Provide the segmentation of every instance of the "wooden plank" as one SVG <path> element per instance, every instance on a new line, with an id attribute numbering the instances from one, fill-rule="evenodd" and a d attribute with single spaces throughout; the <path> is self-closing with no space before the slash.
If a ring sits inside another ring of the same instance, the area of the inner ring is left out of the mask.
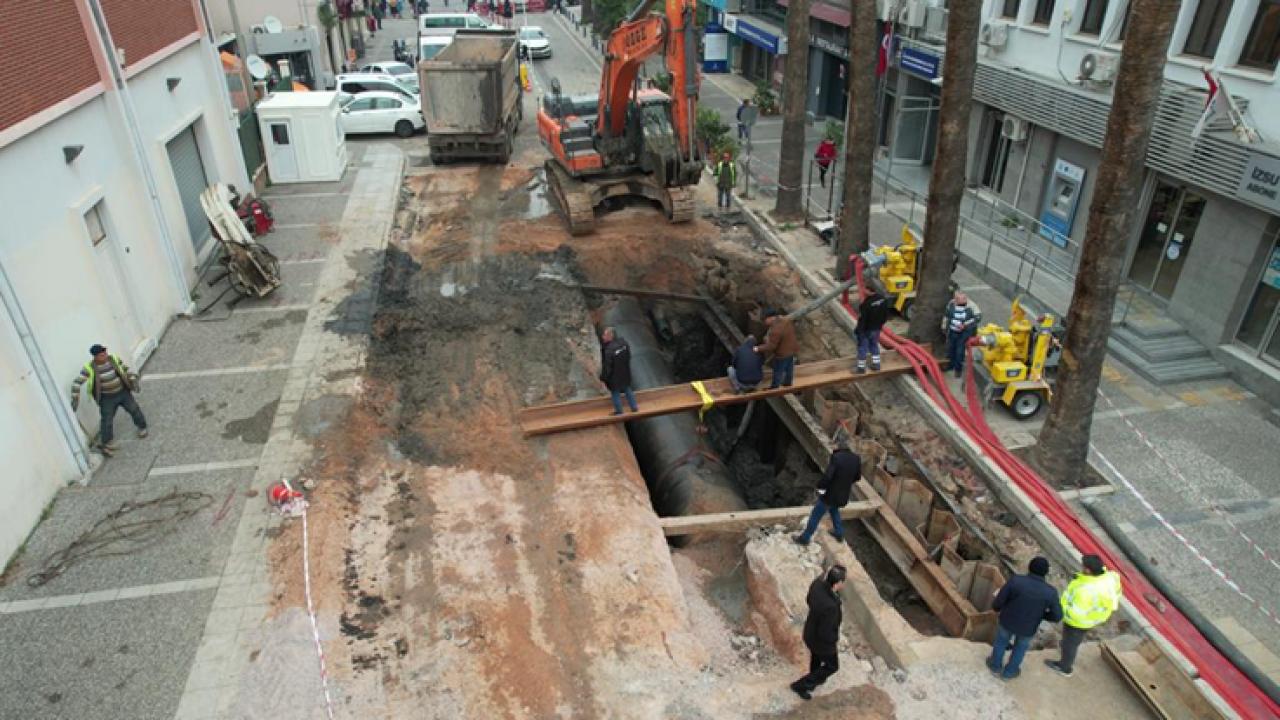
<path id="1" fill-rule="evenodd" d="M 694 411 L 702 407 L 702 399 L 689 383 L 637 391 L 636 396 L 639 411 L 613 416 L 612 404 L 607 396 L 583 400 L 525 408 L 518 416 L 525 435 L 530 436 L 617 423 L 680 412 Z M 884 353 L 881 371 L 856 374 L 851 371 L 856 358 L 849 357 L 803 364 L 796 367 L 792 387 L 768 389 L 771 373 L 766 372 L 762 389 L 741 395 L 734 392 L 727 377 L 703 381 L 717 405 L 729 405 L 793 394 L 804 390 L 869 378 L 890 376 L 907 372 L 912 368 L 908 361 L 896 353 Z"/>
<path id="2" fill-rule="evenodd" d="M 807 517 L 812 511 L 812 506 L 801 506 L 714 514 L 662 517 L 659 521 L 665 535 L 670 536 L 710 532 L 739 532 L 751 527 L 787 522 Z M 853 501 L 841 509 L 841 517 L 847 519 L 867 517 L 876 513 L 879 507 L 879 501 Z"/>
<path id="3" fill-rule="evenodd" d="M 1101 642 L 1101 652 L 1108 662 L 1134 690 L 1155 716 L 1164 720 L 1220 720 L 1225 717 L 1198 692 L 1193 681 L 1161 651 L 1158 645 L 1146 638 L 1135 650 L 1122 650 L 1105 641 Z"/>
<path id="4" fill-rule="evenodd" d="M 644 289 L 604 286 L 584 284 L 569 286 L 587 292 L 615 295 L 623 295 L 681 302 L 706 303 L 710 298 L 700 295 L 658 291 Z"/>

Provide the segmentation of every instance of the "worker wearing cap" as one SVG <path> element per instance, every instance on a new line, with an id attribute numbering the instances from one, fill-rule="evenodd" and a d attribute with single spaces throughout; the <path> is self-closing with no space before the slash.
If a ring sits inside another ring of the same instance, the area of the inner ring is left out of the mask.
<path id="1" fill-rule="evenodd" d="M 73 410 L 78 408 L 81 387 L 88 383 L 89 391 L 100 409 L 99 448 L 107 455 L 113 454 L 118 448 L 113 441 L 113 420 L 118 409 L 124 408 L 133 420 L 140 438 L 146 437 L 148 433 L 146 420 L 133 395 L 138 389 L 138 378 L 119 357 L 100 344 L 95 344 L 89 349 L 92 359 L 84 365 L 73 384 L 71 403 Z"/>
<path id="2" fill-rule="evenodd" d="M 1047 667 L 1069 678 L 1073 673 L 1073 667 L 1078 650 L 1089 630 L 1106 622 L 1118 607 L 1122 593 L 1121 579 L 1118 574 L 1107 569 L 1098 555 L 1088 553 L 1082 557 L 1083 572 L 1077 574 L 1062 594 L 1063 626 L 1060 660 L 1046 662 Z"/>
<path id="3" fill-rule="evenodd" d="M 1027 575 L 1014 575 L 999 591 L 992 602 L 992 609 L 998 612 L 997 630 L 987 665 L 991 671 L 1006 680 L 1011 680 L 1019 676 L 1023 659 L 1042 621 L 1056 622 L 1062 619 L 1062 607 L 1057 590 L 1045 581 L 1051 566 L 1046 558 L 1037 556 L 1029 562 Z M 1004 656 L 1012 645 L 1012 651 L 1006 665 Z"/>
<path id="4" fill-rule="evenodd" d="M 736 186 L 736 169 L 730 152 L 724 152 L 721 159 L 712 170 L 717 179 L 717 207 L 727 209 L 731 207 L 731 192 Z"/>

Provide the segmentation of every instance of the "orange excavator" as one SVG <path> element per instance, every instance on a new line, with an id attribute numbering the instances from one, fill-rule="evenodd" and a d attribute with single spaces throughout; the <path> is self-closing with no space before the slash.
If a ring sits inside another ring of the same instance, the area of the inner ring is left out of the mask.
<path id="1" fill-rule="evenodd" d="M 641 0 L 607 40 L 599 96 L 565 96 L 555 79 L 538 112 L 539 137 L 552 156 L 545 164 L 549 189 L 574 236 L 593 231 L 595 206 L 626 196 L 641 196 L 659 203 L 670 222 L 688 222 L 696 212 L 695 191 L 704 164 L 694 131 L 699 82 L 695 17 L 696 0 L 666 0 L 663 14 L 650 13 L 658 0 Z M 647 59 L 663 51 L 670 92 L 640 87 L 639 71 Z"/>

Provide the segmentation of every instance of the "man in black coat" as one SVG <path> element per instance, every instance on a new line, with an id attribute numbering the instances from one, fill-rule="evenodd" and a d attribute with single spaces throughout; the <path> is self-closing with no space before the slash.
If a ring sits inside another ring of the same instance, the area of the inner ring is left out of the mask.
<path id="1" fill-rule="evenodd" d="M 858 455 L 851 450 L 847 440 L 841 439 L 832 455 L 825 472 L 817 486 L 818 497 L 804 531 L 792 539 L 797 543 L 805 546 L 809 543 L 820 522 L 823 515 L 829 513 L 832 519 L 832 535 L 838 540 L 843 541 L 844 535 L 840 509 L 847 504 L 850 498 L 852 485 L 861 478 L 861 461 Z"/>
<path id="2" fill-rule="evenodd" d="M 867 356 L 870 355 L 872 371 L 880 371 L 881 360 L 879 339 L 882 329 L 888 318 L 889 302 L 873 280 L 869 285 L 869 293 L 863 300 L 859 307 L 859 314 L 855 334 L 857 342 L 857 363 L 854 371 L 859 374 L 867 372 Z"/>
<path id="3" fill-rule="evenodd" d="M 1020 674 L 1020 667 L 1031 640 L 1041 621 L 1057 622 L 1062 619 L 1062 609 L 1057 591 L 1044 580 L 1049 570 L 1049 562 L 1043 557 L 1037 556 L 1030 561 L 1028 574 L 1014 576 L 999 590 L 991 607 L 999 612 L 997 629 L 992 652 L 987 661 L 988 668 L 1006 680 L 1012 680 Z M 1012 642 L 1013 648 L 1007 665 L 1003 662 L 1005 653 Z"/>
<path id="4" fill-rule="evenodd" d="M 734 352 L 732 362 L 727 371 L 727 375 L 738 394 L 754 391 L 763 380 L 764 358 L 755 348 L 757 344 L 754 335 L 749 335 L 745 340 Z"/>
<path id="5" fill-rule="evenodd" d="M 838 642 L 842 618 L 840 599 L 838 594 L 847 576 L 846 568 L 837 564 L 811 583 L 806 600 L 809 609 L 803 632 L 803 640 L 810 653 L 809 673 L 791 684 L 790 688 L 803 699 L 810 700 L 812 691 L 838 671 Z"/>
<path id="6" fill-rule="evenodd" d="M 614 410 L 613 415 L 622 415 L 621 396 L 625 394 L 629 406 L 632 412 L 636 412 L 638 408 L 631 386 L 630 349 L 625 339 L 617 336 L 614 327 L 606 327 L 602 334 L 602 367 L 600 379 L 609 389 Z"/>

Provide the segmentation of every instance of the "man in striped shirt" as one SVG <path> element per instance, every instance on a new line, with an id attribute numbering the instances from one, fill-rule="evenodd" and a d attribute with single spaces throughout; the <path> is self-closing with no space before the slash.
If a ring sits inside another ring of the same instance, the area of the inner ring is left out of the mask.
<path id="1" fill-rule="evenodd" d="M 93 359 L 85 364 L 73 385 L 71 403 L 73 410 L 78 407 L 81 387 L 87 383 L 91 394 L 99 407 L 101 415 L 99 434 L 99 448 L 109 457 L 119 448 L 113 442 L 113 421 L 117 410 L 123 407 L 133 420 L 140 438 L 145 438 L 148 433 L 146 419 L 132 394 L 138 390 L 138 379 L 118 356 L 108 352 L 104 346 L 96 344 L 89 349 Z"/>

